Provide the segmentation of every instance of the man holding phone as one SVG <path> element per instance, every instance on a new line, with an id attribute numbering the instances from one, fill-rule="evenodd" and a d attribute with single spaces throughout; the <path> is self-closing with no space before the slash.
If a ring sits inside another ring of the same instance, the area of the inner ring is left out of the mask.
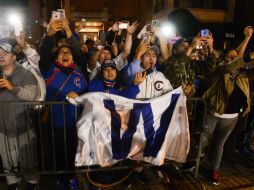
<path id="1" fill-rule="evenodd" d="M 185 93 L 188 97 L 194 96 L 195 92 L 195 88 L 194 84 L 195 80 L 197 74 L 205 74 L 199 72 L 204 71 L 213 71 L 216 65 L 217 60 L 215 54 L 213 47 L 213 39 L 211 34 L 209 32 L 209 36 L 205 37 L 201 37 L 199 33 L 193 40 L 190 45 L 187 39 L 182 38 L 176 41 L 172 48 L 173 55 L 169 59 L 162 63 L 161 69 L 167 78 L 172 82 L 172 86 L 175 88 L 182 86 Z M 195 50 L 197 46 L 204 46 L 208 49 L 207 53 L 207 57 L 205 61 L 196 63 L 190 60 L 191 53 Z"/>
<path id="2" fill-rule="evenodd" d="M 157 61 L 157 59 L 159 55 L 159 48 L 156 46 L 151 46 L 143 40 L 142 40 L 139 45 L 134 59 L 129 66 L 127 70 L 127 77 L 126 75 L 127 80 L 125 81 L 131 81 L 133 80 L 136 73 L 141 72 L 146 73 L 147 76 L 145 80 L 139 85 L 140 91 L 136 98 L 141 99 L 148 99 L 152 98 L 157 97 L 169 91 L 173 90 L 173 89 L 170 83 L 161 72 L 157 71 L 155 65 Z"/>
<path id="3" fill-rule="evenodd" d="M 35 148 L 37 139 L 34 128 L 32 128 L 27 112 L 26 108 L 21 106 L 16 107 L 16 106 L 6 104 L 1 106 L 0 113 L 0 120 L 4 121 L 0 123 L 0 155 L 2 159 L 3 166 L 6 170 L 19 169 L 28 171 L 31 169 L 33 172 L 37 165 L 36 157 L 37 153 Z M 7 41 L 0 40 L 0 70 L 2 73 L 2 77 L 0 80 L 0 101 L 8 102 L 9 101 L 35 101 L 38 91 L 38 85 L 36 80 L 32 73 L 16 62 L 16 56 L 13 54 L 12 45 Z M 19 175 L 6 176 L 8 187 L 9 190 L 16 189 L 19 183 L 22 179 Z M 26 189 L 31 189 L 35 187 L 38 181 L 37 175 L 28 175 L 24 178 L 28 181 Z M 9 145 L 5 145 L 7 141 Z"/>

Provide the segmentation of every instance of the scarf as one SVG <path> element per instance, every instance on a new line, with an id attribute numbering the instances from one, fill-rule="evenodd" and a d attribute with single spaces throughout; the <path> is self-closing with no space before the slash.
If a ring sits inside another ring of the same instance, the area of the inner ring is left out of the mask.
<path id="1" fill-rule="evenodd" d="M 110 88 L 114 88 L 114 87 L 116 83 L 116 81 L 113 81 L 104 79 L 103 81 L 105 86 L 105 87 Z"/>
<path id="2" fill-rule="evenodd" d="M 69 73 L 73 72 L 74 68 L 75 68 L 75 64 L 73 62 L 68 66 L 67 67 L 62 65 L 63 64 L 60 64 L 56 59 L 55 63 L 56 67 L 60 69 L 60 70 L 66 74 L 71 74 Z"/>

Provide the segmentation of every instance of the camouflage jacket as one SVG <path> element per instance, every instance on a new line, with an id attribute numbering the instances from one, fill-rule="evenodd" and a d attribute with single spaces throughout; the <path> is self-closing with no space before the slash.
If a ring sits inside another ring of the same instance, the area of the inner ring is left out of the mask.
<path id="1" fill-rule="evenodd" d="M 206 61 L 198 61 L 198 62 L 190 60 L 189 56 L 184 55 L 180 57 L 172 57 L 165 61 L 161 66 L 161 70 L 174 88 L 176 88 L 180 86 L 182 86 L 182 84 L 188 84 L 192 86 L 193 86 L 193 95 L 194 93 L 194 84 L 196 76 L 197 75 L 206 75 L 215 70 L 217 61 L 216 57 L 214 54 L 210 54 L 212 55 L 209 55 Z"/>

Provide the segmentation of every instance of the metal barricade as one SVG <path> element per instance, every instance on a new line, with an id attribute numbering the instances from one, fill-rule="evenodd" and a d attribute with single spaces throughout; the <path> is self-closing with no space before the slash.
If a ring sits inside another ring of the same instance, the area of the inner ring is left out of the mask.
<path id="1" fill-rule="evenodd" d="M 18 172 L 25 174 L 34 173 L 38 174 L 47 173 L 62 173 L 74 170 L 74 160 L 77 143 L 77 138 L 75 125 L 78 117 L 79 108 L 64 102 L 12 102 L 10 103 L 0 103 L 0 131 L 1 135 L 0 140 L 3 144 L 1 154 L 4 169 L 5 173 L 1 175 L 7 175 Z M 16 150 L 15 155 L 9 154 L 5 157 L 3 156 L 4 152 L 12 152 Z"/>
<path id="2" fill-rule="evenodd" d="M 200 162 L 201 152 L 202 146 L 202 142 L 201 140 L 203 135 L 203 128 L 205 124 L 206 115 L 207 111 L 207 107 L 205 101 L 200 98 L 188 98 L 187 103 L 189 121 L 190 131 L 190 139 L 191 139 L 189 156 L 188 157 L 188 161 L 195 161 L 195 170 L 194 174 L 196 178 L 198 177 Z"/>
<path id="3" fill-rule="evenodd" d="M 115 170 L 138 167 L 137 163 L 131 162 L 126 163 L 122 162 L 110 168 L 90 167 L 74 168 L 74 161 L 77 144 L 77 136 L 75 124 L 78 119 L 79 114 L 83 108 L 73 106 L 68 103 L 64 102 L 0 102 L 0 147 L 2 151 L 0 149 L 4 170 L 0 172 L 0 176 L 38 174 L 55 174 L 75 172 L 89 172 L 96 171 Z M 198 98 L 190 98 L 188 101 L 188 109 L 191 139 L 191 148 L 189 156 L 189 160 L 194 160 L 196 163 L 195 176 L 197 177 L 199 168 L 201 149 L 201 133 L 206 114 L 206 105 L 204 101 Z M 141 166 L 151 166 L 149 163 Z M 15 152 L 16 157 L 11 154 Z"/>

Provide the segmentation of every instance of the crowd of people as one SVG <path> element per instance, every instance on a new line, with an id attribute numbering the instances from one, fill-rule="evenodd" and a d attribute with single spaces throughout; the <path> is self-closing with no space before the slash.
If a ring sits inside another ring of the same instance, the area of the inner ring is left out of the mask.
<path id="1" fill-rule="evenodd" d="M 208 108 L 205 126 L 203 130 L 205 134 L 202 142 L 203 146 L 210 144 L 207 154 L 211 164 L 210 182 L 218 186 L 220 177 L 219 173 L 223 152 L 224 145 L 240 119 L 246 117 L 251 108 L 251 94 L 250 81 L 253 77 L 252 68 L 254 56 L 252 52 L 246 54 L 246 48 L 253 34 L 253 28 L 248 26 L 243 30 L 244 38 L 239 46 L 220 55 L 214 48 L 214 40 L 211 30 L 208 35 L 202 36 L 199 32 L 193 39 L 180 38 L 173 42 L 163 35 L 159 27 L 146 27 L 140 38 L 135 37 L 140 26 L 137 22 L 131 23 L 122 33 L 122 41 L 116 34 L 120 31 L 119 22 L 116 22 L 108 32 L 105 44 L 89 39 L 82 43 L 77 33 L 71 30 L 67 19 L 52 20 L 48 23 L 47 32 L 42 36 L 38 49 L 26 42 L 24 31 L 14 38 L 0 39 L 0 101 L 6 102 L 21 101 L 66 101 L 66 97 L 75 98 L 85 93 L 92 92 L 103 92 L 118 95 L 128 98 L 145 100 L 157 97 L 181 86 L 186 97 L 198 97 L 204 99 Z M 12 105 L 3 105 L 0 110 L 0 153 L 4 170 L 23 168 L 32 168 L 36 167 L 34 152 L 30 152 L 31 156 L 27 160 L 27 149 L 36 151 L 36 131 L 32 126 L 23 107 L 18 107 L 14 113 Z M 62 142 L 61 136 L 66 132 L 67 151 L 70 157 L 69 162 L 70 167 L 74 167 L 75 149 L 77 145 L 75 121 L 81 110 L 69 105 L 63 110 L 62 106 L 54 105 L 49 115 L 52 119 L 56 137 L 55 142 L 59 154 L 58 161 L 61 169 Z M 8 190 L 16 189 L 21 181 L 21 176 L 7 176 Z M 24 177 L 28 181 L 27 189 L 34 189 L 39 180 L 39 176 L 29 175 Z M 234 139 L 229 147 L 234 147 L 237 139 Z M 76 175 L 67 178 L 72 182 Z M 233 150 L 227 152 L 229 158 Z M 8 140 L 9 147 L 4 146 Z M 47 121 L 41 124 L 47 126 Z M 26 137 L 29 136 L 29 143 Z"/>

